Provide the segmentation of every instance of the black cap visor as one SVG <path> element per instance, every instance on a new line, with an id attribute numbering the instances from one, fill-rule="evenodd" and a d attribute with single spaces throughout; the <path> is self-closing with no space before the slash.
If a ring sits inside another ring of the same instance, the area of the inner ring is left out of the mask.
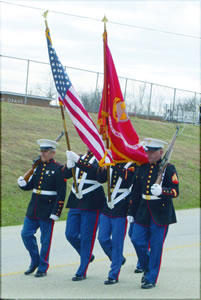
<path id="1" fill-rule="evenodd" d="M 156 151 L 163 148 L 159 147 L 150 147 L 146 146 L 147 150 L 145 151 Z"/>

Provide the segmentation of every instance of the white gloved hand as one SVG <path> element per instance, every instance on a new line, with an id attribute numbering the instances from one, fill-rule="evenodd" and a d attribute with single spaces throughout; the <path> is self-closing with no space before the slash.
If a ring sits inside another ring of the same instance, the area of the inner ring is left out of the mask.
<path id="1" fill-rule="evenodd" d="M 114 207 L 114 201 L 112 200 L 109 202 L 107 199 L 107 206 L 111 209 L 115 208 Z"/>
<path id="2" fill-rule="evenodd" d="M 162 194 L 162 187 L 158 184 L 153 184 L 151 187 L 151 192 L 154 196 L 158 196 Z"/>
<path id="3" fill-rule="evenodd" d="M 71 160 L 68 159 L 67 162 L 67 168 L 70 169 L 75 167 L 75 162 Z"/>
<path id="4" fill-rule="evenodd" d="M 71 160 L 75 162 L 76 163 L 77 163 L 80 157 L 80 156 L 75 153 L 72 151 L 66 151 L 67 160 Z"/>
<path id="5" fill-rule="evenodd" d="M 53 214 L 50 215 L 50 219 L 51 219 L 55 221 L 56 221 L 60 218 L 59 217 Z"/>
<path id="6" fill-rule="evenodd" d="M 27 185 L 27 183 L 21 175 L 17 180 L 18 185 L 21 187 L 23 187 Z"/>
<path id="7" fill-rule="evenodd" d="M 134 221 L 134 217 L 129 215 L 128 214 L 127 219 L 128 223 L 133 223 Z"/>

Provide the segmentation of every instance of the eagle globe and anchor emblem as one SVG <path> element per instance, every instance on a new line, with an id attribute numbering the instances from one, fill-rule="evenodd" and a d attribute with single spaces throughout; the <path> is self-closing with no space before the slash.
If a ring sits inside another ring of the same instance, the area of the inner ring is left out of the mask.
<path id="1" fill-rule="evenodd" d="M 121 98 L 115 97 L 113 104 L 113 118 L 114 118 L 116 122 L 124 122 L 128 121 L 128 115 L 126 111 L 126 106 L 125 102 L 120 99 Z"/>

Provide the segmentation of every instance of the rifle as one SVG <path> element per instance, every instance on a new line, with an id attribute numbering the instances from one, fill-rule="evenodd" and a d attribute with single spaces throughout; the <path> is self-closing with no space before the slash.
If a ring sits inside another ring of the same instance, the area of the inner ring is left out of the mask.
<path id="1" fill-rule="evenodd" d="M 173 151 L 173 147 L 177 136 L 178 135 L 179 127 L 178 125 L 176 128 L 176 132 L 172 138 L 172 139 L 169 145 L 165 154 L 162 159 L 161 164 L 160 162 L 158 176 L 155 183 L 158 184 L 160 184 L 161 183 L 163 174 L 166 168 L 168 163 L 170 160 L 171 155 Z"/>
<path id="2" fill-rule="evenodd" d="M 33 174 L 34 170 L 41 161 L 41 157 L 40 155 L 35 159 L 34 159 L 32 164 L 32 168 L 27 171 L 23 176 L 24 179 L 27 183 L 29 179 L 32 174 Z M 61 139 L 64 134 L 64 131 L 62 131 L 59 136 L 55 139 L 55 142 L 57 142 Z"/>

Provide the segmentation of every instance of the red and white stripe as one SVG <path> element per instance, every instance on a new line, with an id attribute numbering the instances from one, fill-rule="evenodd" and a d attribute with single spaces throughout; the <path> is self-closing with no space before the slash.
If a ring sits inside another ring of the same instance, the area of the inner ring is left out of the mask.
<path id="1" fill-rule="evenodd" d="M 93 153 L 97 160 L 99 161 L 103 158 L 106 151 L 103 141 L 98 131 L 96 126 L 84 107 L 78 95 L 74 89 L 72 85 L 68 90 L 64 99 L 62 99 L 59 95 L 59 101 L 61 101 L 64 105 L 77 131 L 80 137 L 87 146 Z M 108 153 L 105 159 L 105 163 L 111 163 L 113 162 L 112 158 Z"/>

